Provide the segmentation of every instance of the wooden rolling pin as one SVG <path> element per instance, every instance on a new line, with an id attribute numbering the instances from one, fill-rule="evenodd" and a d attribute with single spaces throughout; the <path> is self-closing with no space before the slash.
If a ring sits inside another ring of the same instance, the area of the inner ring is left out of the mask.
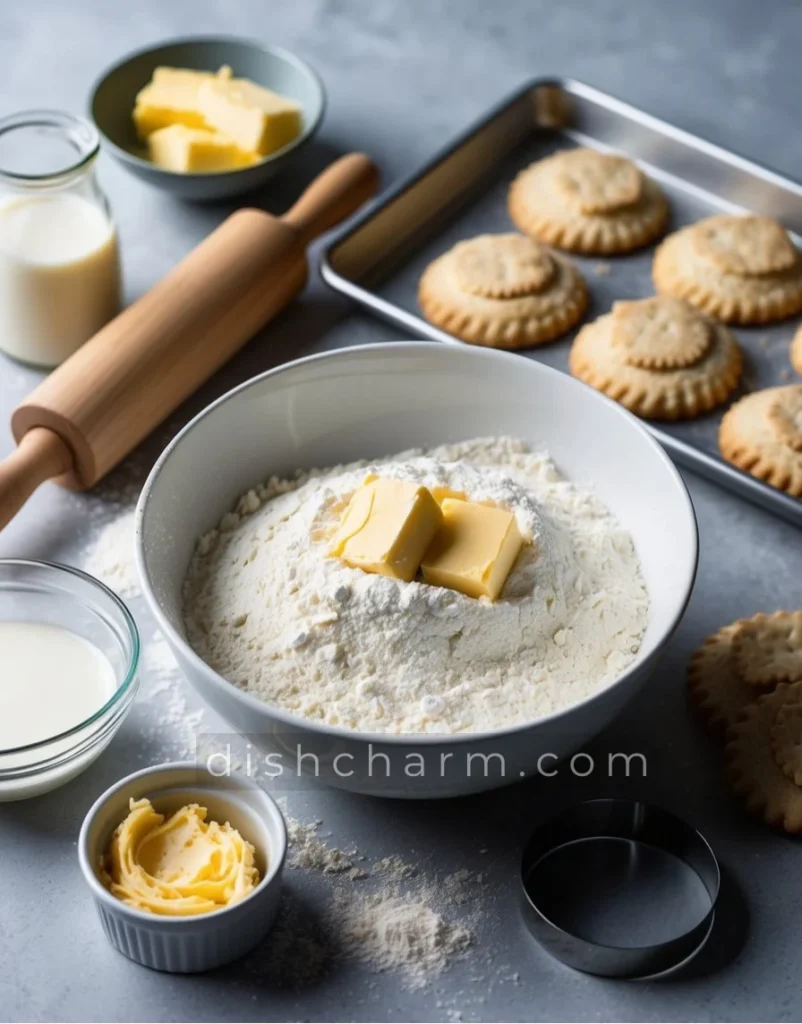
<path id="1" fill-rule="evenodd" d="M 13 413 L 11 426 L 18 447 L 0 466 L 0 530 L 8 523 L 42 482 L 54 478 L 69 488 L 89 489 L 301 291 L 309 274 L 305 250 L 310 241 L 355 211 L 378 187 L 378 171 L 364 154 L 351 154 L 336 161 L 312 183 L 288 213 L 278 219 L 258 209 L 241 209 L 230 216 L 153 288 L 102 329 L 44 381 Z"/>

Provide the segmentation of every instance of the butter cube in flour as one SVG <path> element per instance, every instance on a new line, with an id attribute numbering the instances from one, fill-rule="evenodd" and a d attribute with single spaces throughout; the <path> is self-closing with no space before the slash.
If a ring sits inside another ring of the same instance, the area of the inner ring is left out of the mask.
<path id="1" fill-rule="evenodd" d="M 199 92 L 199 104 L 208 126 L 222 132 L 235 140 L 240 148 L 264 156 L 282 148 L 301 133 L 301 108 L 294 101 L 244 79 L 212 78 L 202 83 Z"/>
<path id="2" fill-rule="evenodd" d="M 225 81 L 232 77 L 231 67 L 223 66 L 217 73 L 161 67 L 155 69 L 150 83 L 137 94 L 133 118 L 140 138 L 145 140 L 155 131 L 173 125 L 183 125 L 193 128 L 202 128 L 207 125 L 199 104 L 199 93 L 201 85 L 207 81 Z"/>
<path id="3" fill-rule="evenodd" d="M 368 476 L 361 487 L 354 493 L 334 538 L 331 554 L 352 567 L 410 582 L 416 576 L 422 557 L 444 520 L 440 508 L 426 488 L 407 481 Z"/>
<path id="4" fill-rule="evenodd" d="M 443 524 L 424 556 L 421 567 L 425 581 L 432 585 L 448 588 L 476 598 L 485 596 L 493 600 L 499 595 L 523 544 L 513 513 L 502 509 L 447 497 L 442 503 Z"/>
<path id="5" fill-rule="evenodd" d="M 467 500 L 467 495 L 463 492 L 444 486 L 436 486 L 430 488 L 431 494 L 441 507 L 443 502 L 446 498 L 452 498 L 462 500 Z"/>

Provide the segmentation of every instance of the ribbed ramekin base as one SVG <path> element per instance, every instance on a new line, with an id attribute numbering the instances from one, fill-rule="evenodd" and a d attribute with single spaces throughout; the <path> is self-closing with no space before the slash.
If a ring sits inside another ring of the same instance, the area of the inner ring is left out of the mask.
<path id="1" fill-rule="evenodd" d="M 257 944 L 266 931 L 263 921 L 260 927 L 249 927 L 240 922 L 236 929 L 213 927 L 191 932 L 185 929 L 168 931 L 138 922 L 131 922 L 112 912 L 98 902 L 96 905 L 105 934 L 113 946 L 128 958 L 151 969 L 173 973 L 196 973 L 222 966 L 242 956 Z"/>

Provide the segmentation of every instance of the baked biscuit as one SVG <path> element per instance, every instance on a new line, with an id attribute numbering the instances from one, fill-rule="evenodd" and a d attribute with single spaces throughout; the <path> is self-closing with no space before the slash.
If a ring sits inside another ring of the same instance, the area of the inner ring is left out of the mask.
<path id="1" fill-rule="evenodd" d="M 761 390 L 747 395 L 734 404 L 723 417 L 719 431 L 719 447 L 724 458 L 734 465 L 796 497 L 802 497 L 802 385 L 787 385 Z"/>
<path id="2" fill-rule="evenodd" d="M 790 359 L 793 366 L 797 373 L 802 374 L 802 325 L 797 330 L 791 343 L 790 352 Z"/>
<path id="3" fill-rule="evenodd" d="M 641 417 L 666 420 L 691 418 L 709 410 L 724 401 L 737 386 L 742 371 L 742 355 L 736 340 L 727 328 L 709 319 L 682 301 L 669 297 L 657 297 L 644 300 L 617 302 L 610 313 L 585 326 L 579 333 L 571 349 L 569 363 L 572 374 L 611 397 Z"/>
<path id="4" fill-rule="evenodd" d="M 778 711 L 771 733 L 771 741 L 774 758 L 781 771 L 798 786 L 802 787 L 802 694 L 799 699 L 783 704 Z"/>
<path id="5" fill-rule="evenodd" d="M 757 686 L 773 685 L 779 682 L 793 682 L 802 680 L 802 611 L 779 611 L 769 615 L 760 613 L 739 623 L 733 642 L 733 653 L 738 673 L 745 682 Z"/>
<path id="6" fill-rule="evenodd" d="M 764 323 L 782 319 L 802 310 L 802 258 L 782 226 L 772 219 L 759 216 L 727 216 L 708 217 L 667 237 L 656 251 L 652 271 L 655 287 L 660 292 L 682 298 L 723 322 L 743 324 Z"/>
<path id="7" fill-rule="evenodd" d="M 721 735 L 738 720 L 744 708 L 755 699 L 756 690 L 741 678 L 736 667 L 733 652 L 733 641 L 738 630 L 744 620 L 739 620 L 708 636 L 692 656 L 689 664 L 687 682 L 689 698 L 709 731 Z"/>
<path id="8" fill-rule="evenodd" d="M 789 779 L 777 763 L 774 744 L 778 742 L 775 730 L 781 710 L 786 704 L 798 704 L 802 697 L 802 683 L 783 684 L 744 709 L 742 718 L 730 728 L 725 753 L 728 780 L 734 792 L 744 799 L 749 810 L 762 815 L 769 824 L 782 827 L 788 832 L 797 834 L 802 832 L 802 789 Z"/>
<path id="9" fill-rule="evenodd" d="M 533 240 L 517 234 L 479 236 L 459 243 L 427 267 L 419 284 L 419 305 L 428 321 L 469 343 L 516 350 L 556 339 L 579 321 L 587 308 L 588 292 L 583 277 L 567 257 L 552 252 Z"/>
<path id="10" fill-rule="evenodd" d="M 611 254 L 631 251 L 653 240 L 663 232 L 668 213 L 667 202 L 660 188 L 628 159 L 586 148 L 580 148 L 561 152 L 534 163 L 518 174 L 511 186 L 508 197 L 509 213 L 516 226 L 529 235 L 555 246 L 580 253 L 593 254 Z"/>

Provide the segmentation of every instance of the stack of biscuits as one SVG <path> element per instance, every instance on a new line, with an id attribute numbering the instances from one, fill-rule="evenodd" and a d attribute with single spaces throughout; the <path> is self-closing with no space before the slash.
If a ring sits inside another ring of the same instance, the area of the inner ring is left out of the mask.
<path id="1" fill-rule="evenodd" d="M 708 638 L 692 657 L 688 677 L 689 696 L 709 731 L 724 738 L 727 776 L 733 791 L 744 799 L 749 810 L 762 815 L 769 824 L 795 834 L 802 834 L 802 611 L 781 611 L 770 615 L 759 614 L 724 627 Z"/>
<path id="2" fill-rule="evenodd" d="M 766 324 L 802 312 L 802 256 L 780 224 L 764 216 L 711 216 L 669 235 L 656 250 L 651 272 L 657 296 L 614 304 L 611 311 L 580 329 L 572 345 L 569 361 L 571 373 L 642 417 L 659 420 L 691 419 L 730 400 L 741 384 L 743 353 L 728 325 Z M 580 148 L 556 153 L 527 167 L 513 180 L 508 197 L 509 215 L 521 234 L 484 235 L 461 242 L 427 266 L 419 285 L 419 304 L 429 322 L 470 343 L 516 350 L 557 340 L 578 324 L 588 307 L 588 289 L 578 267 L 558 249 L 582 255 L 622 255 L 652 243 L 664 232 L 670 210 L 660 186 L 627 158 Z M 802 384 L 749 393 L 731 406 L 722 420 L 719 437 L 721 453 L 729 462 L 795 496 L 802 496 Z M 791 345 L 791 364 L 802 375 L 802 327 Z"/>

